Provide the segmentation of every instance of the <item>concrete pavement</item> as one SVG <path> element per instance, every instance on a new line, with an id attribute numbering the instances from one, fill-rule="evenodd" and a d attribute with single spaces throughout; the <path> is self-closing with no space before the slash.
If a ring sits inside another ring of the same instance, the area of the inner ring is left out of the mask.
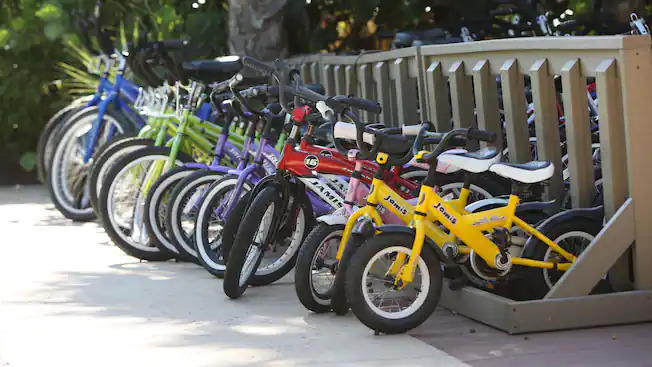
<path id="1" fill-rule="evenodd" d="M 229 300 L 222 292 L 222 282 L 195 265 L 170 262 L 162 263 L 140 263 L 114 247 L 96 223 L 72 223 L 61 216 L 51 204 L 43 187 L 0 187 L 0 366 L 207 366 L 313 365 L 354 366 L 465 366 L 465 364 L 438 349 L 407 335 L 375 336 L 352 316 L 316 315 L 307 312 L 297 300 L 292 283 L 286 279 L 274 285 L 253 290 L 237 301 Z"/>

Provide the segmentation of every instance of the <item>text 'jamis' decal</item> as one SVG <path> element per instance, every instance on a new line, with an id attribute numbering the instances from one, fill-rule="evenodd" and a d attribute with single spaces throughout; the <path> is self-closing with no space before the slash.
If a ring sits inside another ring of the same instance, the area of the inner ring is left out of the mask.
<path id="1" fill-rule="evenodd" d="M 400 205 L 391 195 L 386 196 L 388 197 L 383 198 L 383 202 L 384 201 L 388 202 L 392 206 L 404 216 L 408 214 L 408 210 Z"/>
<path id="2" fill-rule="evenodd" d="M 442 203 L 438 203 L 434 206 L 434 210 L 435 209 L 442 213 L 452 224 L 456 224 L 457 222 L 457 218 L 456 218 L 452 215 L 446 211 L 446 209 L 440 204 Z"/>
<path id="3" fill-rule="evenodd" d="M 317 178 L 299 178 L 306 186 L 309 189 L 316 194 L 323 200 L 334 208 L 341 208 L 344 204 L 344 198 L 341 196 L 334 190 L 328 186 L 327 182 L 321 180 Z"/>
<path id="4" fill-rule="evenodd" d="M 305 156 L 304 163 L 307 168 L 312 170 L 313 169 L 317 168 L 319 165 L 319 160 L 317 156 L 313 155 L 310 155 L 306 157 Z"/>

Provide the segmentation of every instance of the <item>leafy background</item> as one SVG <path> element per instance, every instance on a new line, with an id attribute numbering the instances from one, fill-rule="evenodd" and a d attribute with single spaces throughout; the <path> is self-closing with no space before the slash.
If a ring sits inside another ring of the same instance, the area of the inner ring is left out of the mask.
<path id="1" fill-rule="evenodd" d="M 35 158 L 35 148 L 39 133 L 49 118 L 75 95 L 87 93 L 93 88 L 93 76 L 85 72 L 84 61 L 90 56 L 80 45 L 77 28 L 72 14 L 79 10 L 90 12 L 95 4 L 93 0 L 1 0 L 0 5 L 0 162 L 0 179 L 15 176 L 14 181 L 21 181 L 20 175 L 33 169 Z M 391 39 L 395 30 L 431 27 L 449 18 L 471 11 L 487 14 L 489 0 L 280 0 L 285 2 L 284 13 L 284 28 L 287 33 L 289 54 L 325 51 L 339 52 L 354 49 L 370 49 L 387 47 L 382 41 L 383 37 Z M 117 38 L 124 42 L 133 39 L 141 32 L 147 32 L 151 39 L 165 39 L 180 38 L 188 39 L 203 56 L 216 56 L 228 53 L 228 0 L 105 0 L 103 24 L 111 26 Z M 589 8 L 593 0 L 539 0 L 547 7 L 582 9 Z M 641 0 L 608 0 L 614 2 L 641 3 Z M 427 6 L 433 9 L 428 12 L 424 11 Z"/>

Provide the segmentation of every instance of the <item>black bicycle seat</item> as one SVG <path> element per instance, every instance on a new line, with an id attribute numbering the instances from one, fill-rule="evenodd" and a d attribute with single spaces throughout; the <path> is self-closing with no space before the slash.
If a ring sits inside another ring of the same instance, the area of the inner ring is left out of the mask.
<path id="1" fill-rule="evenodd" d="M 226 56 L 210 60 L 199 60 L 184 62 L 182 66 L 183 71 L 188 78 L 205 83 L 211 83 L 225 80 L 231 77 L 242 69 L 242 62 L 239 56 Z"/>

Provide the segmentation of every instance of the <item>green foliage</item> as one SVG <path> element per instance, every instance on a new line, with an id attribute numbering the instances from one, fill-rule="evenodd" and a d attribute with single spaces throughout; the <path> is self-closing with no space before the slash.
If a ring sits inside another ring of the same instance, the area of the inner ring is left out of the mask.
<path id="1" fill-rule="evenodd" d="M 92 12 L 95 2 L 90 0 L 2 0 L 0 11 L 0 112 L 0 144 L 3 148 L 0 165 L 19 163 L 26 171 L 34 168 L 31 163 L 40 131 L 49 118 L 73 96 L 91 93 L 94 89 L 97 78 L 86 71 L 86 64 L 91 54 L 81 46 L 79 34 L 73 15 L 76 11 Z M 209 0 L 196 8 L 192 8 L 192 1 L 160 0 L 104 0 L 102 24 L 115 34 L 114 45 L 120 50 L 146 32 L 150 40 L 179 38 L 188 39 L 197 50 L 195 57 L 219 56 L 227 51 L 226 24 L 227 20 L 226 0 Z"/>

